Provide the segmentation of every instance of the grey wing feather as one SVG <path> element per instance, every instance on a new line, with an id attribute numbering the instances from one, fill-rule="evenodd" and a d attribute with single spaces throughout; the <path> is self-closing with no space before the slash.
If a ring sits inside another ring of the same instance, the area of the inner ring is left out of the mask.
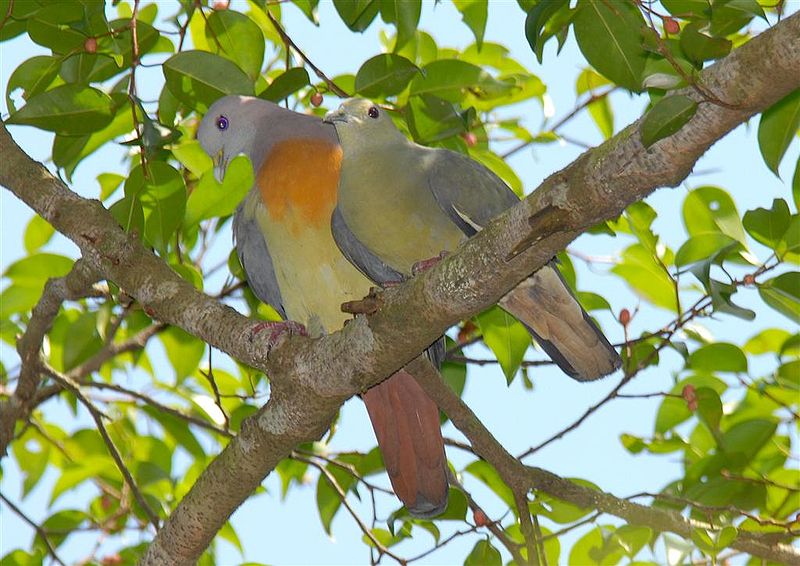
<path id="1" fill-rule="evenodd" d="M 471 236 L 484 227 L 491 219 L 519 202 L 517 195 L 496 175 L 483 165 L 461 154 L 446 149 L 437 149 L 434 163 L 428 175 L 428 184 L 438 204 L 450 218 L 467 236 Z"/>
<path id="2" fill-rule="evenodd" d="M 248 218 L 244 211 L 245 200 L 237 209 L 233 222 L 233 231 L 238 257 L 247 275 L 248 282 L 255 295 L 262 301 L 270 305 L 286 320 L 286 315 L 272 259 L 262 233 L 255 218 Z"/>
<path id="3" fill-rule="evenodd" d="M 380 284 L 388 282 L 398 282 L 404 279 L 403 275 L 386 264 L 356 237 L 347 224 L 338 206 L 333 213 L 331 223 L 332 234 L 337 245 L 344 256 L 360 271 L 373 282 Z"/>

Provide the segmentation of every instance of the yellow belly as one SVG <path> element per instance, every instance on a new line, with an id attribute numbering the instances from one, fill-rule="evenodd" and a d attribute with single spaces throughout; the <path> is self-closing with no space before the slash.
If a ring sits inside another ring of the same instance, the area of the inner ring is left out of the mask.
<path id="1" fill-rule="evenodd" d="M 342 313 L 340 307 L 343 302 L 361 299 L 367 295 L 371 284 L 342 254 L 336 245 L 331 232 L 331 216 L 336 205 L 342 149 L 323 139 L 299 139 L 279 143 L 271 150 L 259 169 L 256 180 L 257 188 L 249 197 L 247 213 L 257 218 L 271 256 L 284 307 L 288 318 L 304 324 L 313 336 L 338 330 L 350 316 Z"/>

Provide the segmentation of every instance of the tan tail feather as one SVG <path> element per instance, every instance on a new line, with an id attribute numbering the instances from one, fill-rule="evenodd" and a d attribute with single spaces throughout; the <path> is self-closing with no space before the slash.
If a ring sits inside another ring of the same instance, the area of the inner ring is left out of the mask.
<path id="1" fill-rule="evenodd" d="M 579 380 L 593 380 L 605 376 L 620 367 L 621 359 L 616 351 L 578 303 L 554 266 L 546 266 L 521 283 L 498 303 L 529 328 L 542 347 L 565 372 Z"/>

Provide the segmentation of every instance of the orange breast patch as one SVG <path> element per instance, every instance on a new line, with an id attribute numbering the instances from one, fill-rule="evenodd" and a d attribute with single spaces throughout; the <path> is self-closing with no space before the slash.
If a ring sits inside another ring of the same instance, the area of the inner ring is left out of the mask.
<path id="1" fill-rule="evenodd" d="M 257 180 L 262 200 L 271 219 L 277 221 L 293 221 L 292 224 L 303 223 L 295 228 L 311 225 L 317 227 L 330 222 L 331 215 L 336 203 L 342 152 L 340 147 L 323 140 L 307 139 L 280 142 L 274 146 L 258 171 Z"/>

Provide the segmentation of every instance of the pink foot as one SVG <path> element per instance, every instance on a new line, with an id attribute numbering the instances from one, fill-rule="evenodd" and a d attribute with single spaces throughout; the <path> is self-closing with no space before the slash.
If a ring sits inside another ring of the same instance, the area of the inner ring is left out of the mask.
<path id="1" fill-rule="evenodd" d="M 442 260 L 449 255 L 449 251 L 443 250 L 437 256 L 419 261 L 413 264 L 412 269 L 412 274 L 417 275 L 431 268 L 437 264 Z"/>
<path id="2" fill-rule="evenodd" d="M 269 331 L 269 336 L 267 340 L 269 351 L 276 346 L 284 339 L 295 335 L 308 336 L 308 332 L 304 325 L 294 321 L 289 320 L 287 321 L 263 321 L 255 324 L 251 330 L 251 340 L 258 334 L 264 331 Z"/>

